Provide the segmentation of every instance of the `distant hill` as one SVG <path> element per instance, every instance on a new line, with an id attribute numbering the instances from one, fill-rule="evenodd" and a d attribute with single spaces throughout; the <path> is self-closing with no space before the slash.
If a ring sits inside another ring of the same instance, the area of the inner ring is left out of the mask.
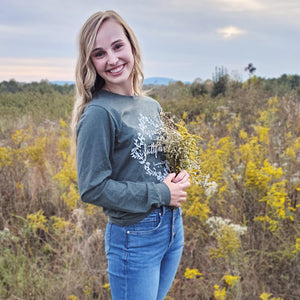
<path id="1" fill-rule="evenodd" d="M 75 82 L 73 81 L 50 81 L 51 84 L 62 85 L 68 84 L 69 85 L 75 84 Z"/>
<path id="2" fill-rule="evenodd" d="M 143 84 L 146 85 L 167 85 L 171 82 L 173 82 L 178 81 L 171 78 L 161 77 L 150 77 L 145 79 Z M 69 85 L 75 84 L 75 82 L 71 81 L 50 81 L 51 84 L 62 85 L 68 84 Z M 185 82 L 183 83 L 187 83 L 189 82 Z"/>
<path id="3" fill-rule="evenodd" d="M 143 83 L 145 85 L 167 85 L 171 82 L 174 82 L 175 80 L 170 78 L 160 77 L 149 77 L 151 78 L 146 78 Z"/>

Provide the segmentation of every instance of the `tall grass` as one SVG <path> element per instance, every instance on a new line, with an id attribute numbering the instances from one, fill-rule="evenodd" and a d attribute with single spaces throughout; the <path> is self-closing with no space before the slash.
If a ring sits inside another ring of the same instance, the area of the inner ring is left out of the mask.
<path id="1" fill-rule="evenodd" d="M 175 280 L 167 299 L 239 299 L 244 300 L 263 299 L 300 299 L 300 227 L 299 220 L 300 166 L 300 100 L 296 93 L 287 94 L 282 97 L 270 97 L 256 86 L 244 85 L 229 95 L 215 98 L 205 95 L 194 97 L 190 94 L 188 85 L 172 85 L 172 100 L 165 91 L 160 94 L 160 87 L 154 90 L 165 110 L 172 111 L 181 126 L 181 133 L 188 142 L 193 138 L 187 131 L 202 138 L 197 140 L 197 149 L 192 151 L 204 175 L 202 184 L 194 183 L 189 190 L 188 201 L 184 205 L 185 246 L 181 263 Z M 0 159 L 0 299 L 110 299 L 104 248 L 104 236 L 106 220 L 101 208 L 83 204 L 78 197 L 75 166 L 69 154 L 70 138 L 68 123 L 71 109 L 72 93 L 31 93 L 23 92 L 0 94 L 1 126 Z"/>

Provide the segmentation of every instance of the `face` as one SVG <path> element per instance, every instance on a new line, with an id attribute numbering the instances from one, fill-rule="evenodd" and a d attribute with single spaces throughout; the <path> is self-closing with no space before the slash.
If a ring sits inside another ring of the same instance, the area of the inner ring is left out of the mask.
<path id="1" fill-rule="evenodd" d="M 118 22 L 113 19 L 108 19 L 102 23 L 98 31 L 91 56 L 93 64 L 97 72 L 105 81 L 104 89 L 108 90 L 115 93 L 127 95 L 132 95 L 132 76 L 131 76 L 134 64 L 134 59 L 130 42 L 126 36 L 123 27 Z"/>

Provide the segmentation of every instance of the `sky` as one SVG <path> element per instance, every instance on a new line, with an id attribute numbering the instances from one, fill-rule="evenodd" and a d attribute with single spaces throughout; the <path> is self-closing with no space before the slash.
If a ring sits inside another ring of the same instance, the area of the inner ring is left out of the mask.
<path id="1" fill-rule="evenodd" d="M 77 56 L 77 38 L 81 27 L 91 14 L 97 11 L 114 10 L 120 14 L 135 32 L 141 46 L 145 78 L 154 77 L 164 77 L 191 82 L 197 78 L 204 80 L 212 78 L 216 68 L 224 67 L 232 78 L 245 81 L 248 77 L 245 67 L 251 62 L 256 68 L 255 74 L 260 77 L 267 78 L 279 77 L 283 74 L 300 75 L 300 0 L 294 0 L 97 0 L 0 0 L 0 81 L 13 79 L 26 82 L 45 80 L 54 81 L 74 81 L 74 72 Z"/>

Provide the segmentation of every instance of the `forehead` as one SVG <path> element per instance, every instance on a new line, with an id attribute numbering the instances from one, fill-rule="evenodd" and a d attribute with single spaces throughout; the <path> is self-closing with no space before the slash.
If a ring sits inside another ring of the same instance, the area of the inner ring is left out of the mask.
<path id="1" fill-rule="evenodd" d="M 103 22 L 100 26 L 97 33 L 94 46 L 101 47 L 110 45 L 113 42 L 117 40 L 128 40 L 125 34 L 124 29 L 120 23 L 113 19 L 108 19 Z"/>

